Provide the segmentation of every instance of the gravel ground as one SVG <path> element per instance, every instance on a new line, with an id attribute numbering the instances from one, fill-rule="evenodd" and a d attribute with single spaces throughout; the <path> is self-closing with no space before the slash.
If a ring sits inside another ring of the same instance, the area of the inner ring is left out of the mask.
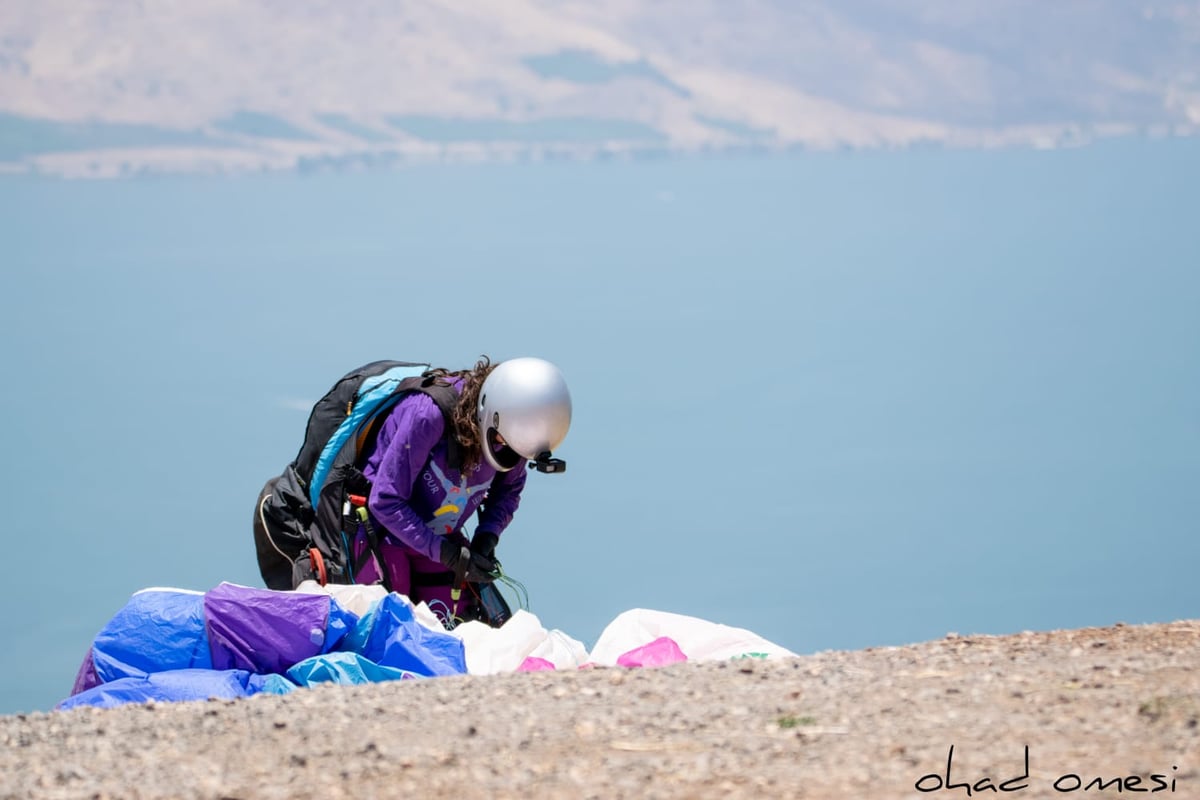
<path id="1" fill-rule="evenodd" d="M 234 701 L 143 705 L 0 717 L 0 798 L 557 798 L 795 797 L 818 798 L 995 797 L 1110 797 L 1157 789 L 1159 797 L 1200 798 L 1200 620 L 1174 623 L 990 636 L 956 636 L 911 646 L 822 653 L 785 660 L 683 664 L 655 670 L 596 669 L 410 681 L 359 687 L 328 687 Z"/>

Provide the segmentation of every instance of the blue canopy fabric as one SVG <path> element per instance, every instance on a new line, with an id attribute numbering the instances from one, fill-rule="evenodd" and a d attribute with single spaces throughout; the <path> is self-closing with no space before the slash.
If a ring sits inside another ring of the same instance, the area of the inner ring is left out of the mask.
<path id="1" fill-rule="evenodd" d="M 394 667 L 427 677 L 461 674 L 467 672 L 463 642 L 458 638 L 429 629 L 417 623 L 411 606 L 395 593 L 386 596 L 363 617 L 349 641 L 352 650 L 381 665 Z"/>
<path id="2" fill-rule="evenodd" d="M 100 682 L 108 682 L 127 677 L 143 677 L 148 673 L 179 669 L 213 669 L 205 624 L 202 593 L 171 590 L 147 590 L 136 594 L 96 637 L 92 650 L 94 667 Z"/>
<path id="3" fill-rule="evenodd" d="M 331 682 L 347 684 L 467 673 L 463 641 L 419 624 L 408 602 L 394 593 L 375 603 L 361 619 L 327 595 L 259 589 L 224 583 L 204 594 L 170 589 L 145 590 L 134 595 L 96 637 L 80 669 L 70 697 L 58 704 L 59 710 L 87 705 L 105 707 L 135 702 L 245 697 L 263 692 L 281 694 L 300 686 Z"/>
<path id="4" fill-rule="evenodd" d="M 143 703 L 149 701 L 170 701 L 203 700 L 211 698 L 231 699 L 260 693 L 285 694 L 295 689 L 296 685 L 277 675 L 260 675 L 240 670 L 177 669 L 148 674 L 140 677 L 125 677 L 96 686 L 67 698 L 58 704 L 57 709 L 64 710 L 85 706 L 109 707 L 130 703 Z"/>
<path id="5" fill-rule="evenodd" d="M 339 652 L 309 658 L 291 667 L 287 672 L 287 677 L 296 684 L 302 686 L 311 686 L 321 683 L 332 683 L 348 685 L 418 678 L 417 674 L 408 671 L 380 665 L 357 653 L 349 652 Z"/>

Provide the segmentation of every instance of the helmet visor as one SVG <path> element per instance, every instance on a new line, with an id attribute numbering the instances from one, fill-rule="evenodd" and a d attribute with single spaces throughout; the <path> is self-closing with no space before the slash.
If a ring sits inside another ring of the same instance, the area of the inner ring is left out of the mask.
<path id="1" fill-rule="evenodd" d="M 491 455 L 491 460 L 500 467 L 501 471 L 508 471 L 518 466 L 526 459 L 510 447 L 506 443 L 495 428 L 489 427 L 486 436 L 486 445 Z"/>

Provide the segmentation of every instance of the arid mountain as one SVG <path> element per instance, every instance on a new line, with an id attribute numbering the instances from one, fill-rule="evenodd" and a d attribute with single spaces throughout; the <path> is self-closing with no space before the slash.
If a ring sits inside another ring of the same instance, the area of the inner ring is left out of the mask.
<path id="1" fill-rule="evenodd" d="M 374 164 L 413 159 L 520 159 L 748 149 L 903 147 L 921 144 L 956 146 L 1063 145 L 1116 134 L 1191 135 L 1200 127 L 1200 1 L 1120 3 L 958 0 L 814 2 L 810 0 L 601 0 L 597 2 L 534 0 L 465 4 L 444 0 L 338 3 L 309 0 L 219 0 L 198 4 L 153 2 L 116 4 L 94 0 L 16 0 L 5 5 L 0 33 L 0 169 L 103 173 L 125 170 L 226 170 Z"/>

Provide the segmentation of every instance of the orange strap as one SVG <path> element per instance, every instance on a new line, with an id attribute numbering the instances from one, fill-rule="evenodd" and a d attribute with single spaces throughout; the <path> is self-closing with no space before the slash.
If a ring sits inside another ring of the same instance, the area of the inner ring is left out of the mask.
<path id="1" fill-rule="evenodd" d="M 324 561 L 320 551 L 316 548 L 310 548 L 309 553 L 311 562 L 317 573 L 318 582 L 324 587 L 327 583 L 327 573 Z"/>

